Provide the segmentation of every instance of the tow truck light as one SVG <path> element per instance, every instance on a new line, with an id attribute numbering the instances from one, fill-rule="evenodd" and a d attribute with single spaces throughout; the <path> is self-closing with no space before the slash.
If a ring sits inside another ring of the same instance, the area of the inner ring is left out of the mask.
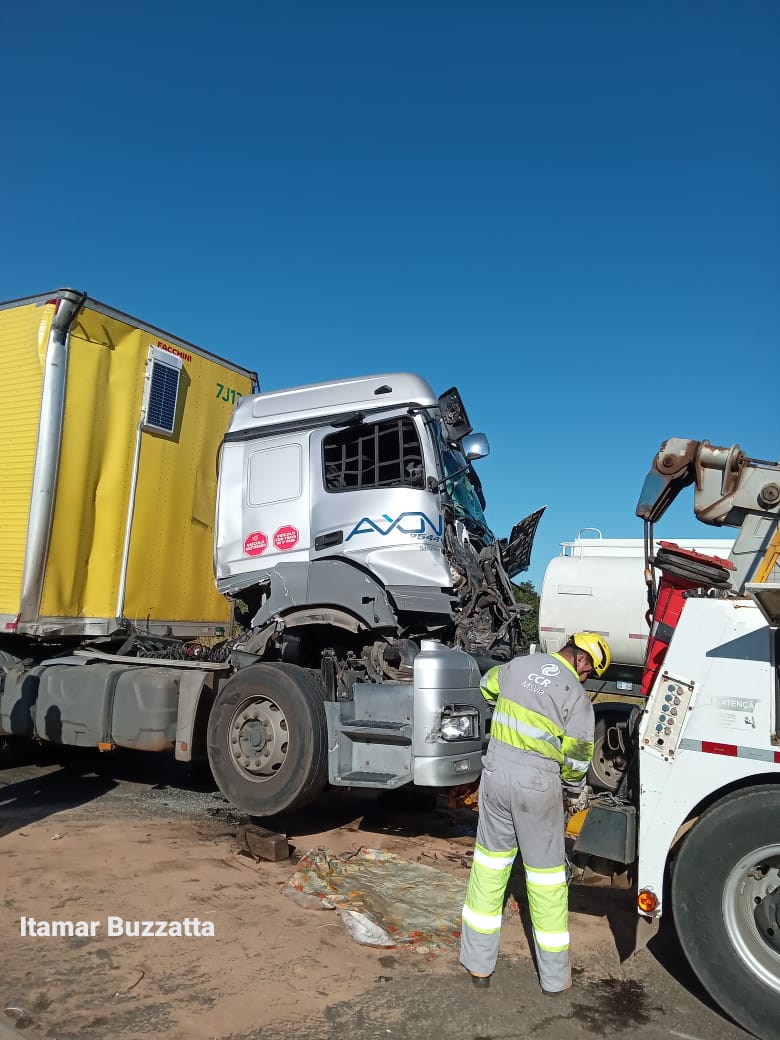
<path id="1" fill-rule="evenodd" d="M 640 912 L 644 914 L 654 914 L 658 907 L 659 901 L 654 892 L 650 889 L 643 889 L 638 893 L 637 900 L 637 905 Z"/>

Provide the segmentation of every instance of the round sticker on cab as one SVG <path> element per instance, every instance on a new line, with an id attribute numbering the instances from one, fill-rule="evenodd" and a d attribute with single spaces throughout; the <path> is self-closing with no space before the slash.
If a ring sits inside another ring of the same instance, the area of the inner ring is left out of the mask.
<path id="1" fill-rule="evenodd" d="M 276 549 L 280 551 L 288 551 L 292 549 L 297 545 L 299 538 L 299 533 L 298 529 L 291 525 L 284 525 L 275 532 L 273 538 L 273 543 Z"/>
<path id="2" fill-rule="evenodd" d="M 265 533 L 258 531 L 247 536 L 244 543 L 244 554 L 251 556 L 257 556 L 263 553 L 266 549 L 268 545 L 268 539 Z"/>

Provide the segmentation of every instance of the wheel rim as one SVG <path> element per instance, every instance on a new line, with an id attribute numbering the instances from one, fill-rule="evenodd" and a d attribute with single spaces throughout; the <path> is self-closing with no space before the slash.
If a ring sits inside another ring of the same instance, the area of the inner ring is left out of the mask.
<path id="1" fill-rule="evenodd" d="M 765 985 L 780 995 L 780 954 L 770 943 L 770 937 L 777 941 L 773 928 L 770 932 L 765 923 L 757 921 L 756 907 L 780 886 L 780 844 L 773 844 L 752 851 L 739 860 L 728 875 L 723 889 L 723 914 L 728 936 L 746 967 Z"/>
<path id="2" fill-rule="evenodd" d="M 607 738 L 606 734 L 594 742 L 594 752 L 591 764 L 592 775 L 603 788 L 609 791 L 616 791 L 625 772 L 626 765 L 624 756 L 619 752 L 612 754 L 607 743 Z"/>
<path id="3" fill-rule="evenodd" d="M 254 697 L 241 703 L 236 709 L 231 720 L 229 732 L 229 744 L 231 757 L 236 768 L 245 778 L 257 782 L 267 781 L 277 774 L 286 760 L 289 744 L 289 728 L 285 714 L 276 702 L 266 697 Z"/>

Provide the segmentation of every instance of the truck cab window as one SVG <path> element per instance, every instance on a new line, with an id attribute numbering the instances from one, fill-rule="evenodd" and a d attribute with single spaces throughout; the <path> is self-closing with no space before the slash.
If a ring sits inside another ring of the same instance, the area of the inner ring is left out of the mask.
<path id="1" fill-rule="evenodd" d="M 421 444 L 416 426 L 409 416 L 397 418 L 351 427 L 325 437 L 323 441 L 323 460 L 325 489 L 330 492 L 391 487 L 424 488 L 424 470 Z"/>
<path id="2" fill-rule="evenodd" d="M 444 489 L 451 501 L 459 518 L 472 521 L 478 529 L 485 532 L 489 531 L 477 488 L 472 481 L 467 461 L 460 451 L 447 447 L 442 450 L 441 457 L 446 479 Z"/>

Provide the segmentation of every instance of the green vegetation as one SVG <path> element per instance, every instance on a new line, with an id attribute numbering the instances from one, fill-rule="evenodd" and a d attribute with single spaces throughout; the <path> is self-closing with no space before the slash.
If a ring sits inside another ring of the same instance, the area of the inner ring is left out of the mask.
<path id="1" fill-rule="evenodd" d="M 525 642 L 530 645 L 539 642 L 539 604 L 540 598 L 533 585 L 529 580 L 518 583 L 513 583 L 514 594 L 516 602 L 526 604 L 532 608 L 529 612 L 523 615 L 521 619 L 521 628 Z"/>

